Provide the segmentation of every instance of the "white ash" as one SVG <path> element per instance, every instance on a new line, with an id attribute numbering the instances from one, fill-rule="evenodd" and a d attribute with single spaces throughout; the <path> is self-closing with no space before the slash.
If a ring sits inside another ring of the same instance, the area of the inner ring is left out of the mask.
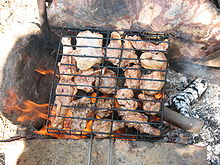
<path id="1" fill-rule="evenodd" d="M 191 117 L 199 119 L 205 121 L 205 125 L 201 131 L 199 135 L 187 132 L 181 129 L 176 129 L 176 127 L 171 126 L 172 128 L 165 136 L 162 140 L 164 142 L 173 142 L 177 143 L 190 144 L 202 146 L 207 146 L 208 153 L 207 156 L 207 164 L 218 165 L 220 164 L 220 125 L 220 85 L 211 83 L 208 83 L 207 89 L 202 97 L 194 104 L 190 107 L 191 109 L 190 113 Z M 188 84 L 193 79 L 196 77 L 186 77 L 183 75 L 171 70 L 168 70 L 168 79 L 166 87 L 167 87 L 167 92 L 168 96 L 167 101 L 171 101 L 171 98 L 175 96 L 175 94 L 179 92 L 179 89 L 183 90 Z"/>
<path id="2" fill-rule="evenodd" d="M 204 82 L 206 81 L 200 78 L 197 78 L 192 82 L 182 91 L 177 92 L 175 96 L 168 102 L 169 107 L 174 110 L 175 110 L 181 114 L 185 116 L 191 116 L 190 113 L 190 105 L 191 105 L 200 98 L 203 93 L 204 93 L 207 88 L 207 82 Z"/>

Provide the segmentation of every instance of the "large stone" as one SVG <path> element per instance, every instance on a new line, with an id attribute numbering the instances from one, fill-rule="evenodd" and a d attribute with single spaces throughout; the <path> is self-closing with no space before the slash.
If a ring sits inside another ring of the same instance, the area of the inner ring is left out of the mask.
<path id="1" fill-rule="evenodd" d="M 88 163 L 89 158 L 90 140 L 58 140 L 60 139 L 53 140 L 45 139 L 43 140 L 30 140 L 26 141 L 24 140 L 16 141 L 8 143 L 0 143 L 1 150 L 0 151 L 5 153 L 5 159 L 6 165 L 40 165 L 64 165 L 83 165 Z M 128 165 L 132 165 L 136 164 L 141 165 L 186 165 L 206 165 L 206 147 L 202 147 L 190 145 L 186 145 L 166 143 L 133 142 L 116 140 L 112 146 L 113 149 L 111 161 L 113 165 L 120 165 L 124 164 Z M 103 165 L 109 162 L 109 156 L 110 142 L 109 138 L 104 140 L 94 140 L 92 144 L 93 148 L 92 149 L 91 157 L 92 159 L 91 163 L 95 165 Z"/>
<path id="2" fill-rule="evenodd" d="M 48 10 L 49 21 L 51 25 L 56 26 L 97 27 L 123 29 L 134 29 L 152 31 L 159 31 L 168 32 L 175 38 L 170 41 L 172 42 L 171 47 L 176 52 L 168 55 L 175 59 L 177 57 L 198 58 L 204 57 L 211 48 L 214 48 L 213 45 L 219 45 L 220 33 L 220 29 L 218 25 L 220 21 L 220 15 L 212 3 L 207 0 L 193 1 L 188 1 L 180 0 L 176 1 L 172 0 L 166 0 L 162 1 L 158 0 L 153 1 L 149 0 L 113 0 L 109 1 L 97 0 L 55 0 Z"/>
<path id="3" fill-rule="evenodd" d="M 18 103 L 21 103 L 26 100 L 30 100 L 39 104 L 48 103 L 51 85 L 52 75 L 47 75 L 45 76 L 41 74 L 36 72 L 35 69 L 41 69 L 45 70 L 54 68 L 55 59 L 44 49 L 41 36 L 39 27 L 35 24 L 31 23 L 27 23 L 23 24 L 16 24 L 7 28 L 9 29 L 3 33 L 0 37 L 0 42 L 3 44 L 0 44 L 1 55 L 0 70 L 0 111 L 4 112 L 14 123 L 21 114 L 19 111 L 6 111 L 5 106 L 11 105 L 14 99 L 10 98 L 5 102 L 4 102 L 7 97 L 8 99 L 8 91 L 14 91 L 18 98 Z M 28 121 L 26 125 L 30 126 Z M 14 29 L 16 26 L 16 32 Z"/>

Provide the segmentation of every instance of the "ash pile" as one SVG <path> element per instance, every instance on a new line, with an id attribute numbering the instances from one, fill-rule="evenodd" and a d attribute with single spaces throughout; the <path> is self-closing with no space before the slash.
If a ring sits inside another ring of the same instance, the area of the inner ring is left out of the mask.
<path id="1" fill-rule="evenodd" d="M 220 157 L 220 146 L 219 142 L 220 138 L 220 132 L 219 128 L 220 124 L 220 102 L 219 98 L 220 90 L 220 85 L 212 81 L 207 80 L 207 82 L 200 78 L 198 78 L 192 75 L 191 76 L 187 76 L 170 69 L 168 69 L 168 74 L 166 87 L 167 91 L 167 99 L 165 105 L 169 107 L 185 116 L 189 116 L 195 119 L 198 119 L 204 121 L 204 125 L 199 134 L 191 133 L 184 130 L 171 125 L 168 133 L 166 133 L 162 140 L 164 142 L 178 143 L 187 144 L 191 144 L 201 146 L 207 146 L 207 158 L 208 164 L 219 164 L 220 162 L 219 155 Z"/>

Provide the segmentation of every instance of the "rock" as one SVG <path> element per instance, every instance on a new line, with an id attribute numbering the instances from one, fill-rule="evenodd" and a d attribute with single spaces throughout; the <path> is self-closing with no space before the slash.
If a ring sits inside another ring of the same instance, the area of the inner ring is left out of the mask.
<path id="1" fill-rule="evenodd" d="M 220 19 L 220 15 L 212 3 L 207 0 L 199 1 L 188 1 L 180 0 L 176 1 L 170 0 L 160 1 L 158 0 L 154 1 L 146 0 L 114 0 L 110 1 L 96 0 L 70 0 L 66 1 L 62 0 L 58 0 L 53 2 L 48 11 L 48 15 L 51 25 L 58 26 L 92 27 L 112 28 L 121 29 L 134 29 L 152 31 L 168 32 L 172 34 L 171 43 L 172 54 L 169 54 L 170 58 L 182 57 L 193 58 L 203 58 L 209 50 L 214 49 L 219 45 L 220 33 L 220 29 L 218 26 Z"/>
<path id="2" fill-rule="evenodd" d="M 50 164 L 57 165 L 63 164 L 68 165 L 77 164 L 87 164 L 90 144 L 90 140 L 73 140 L 46 139 L 42 140 L 31 140 L 27 141 L 23 140 L 6 143 L 0 143 L 0 147 L 4 149 L 6 165 L 8 161 L 12 161 L 10 165 L 14 165 L 12 162 L 17 162 L 17 165 L 38 165 L 36 164 L 46 165 Z M 201 147 L 190 145 L 185 145 L 166 143 L 133 142 L 117 140 L 113 143 L 112 164 L 115 165 L 125 164 L 128 165 L 141 164 L 156 165 L 183 165 L 187 164 L 194 165 L 206 165 L 206 147 Z M 92 155 L 92 160 L 91 164 L 100 165 L 107 164 L 108 160 L 109 152 L 109 138 L 104 140 L 94 140 L 92 145 L 93 147 L 91 157 Z"/>
<path id="3" fill-rule="evenodd" d="M 48 103 L 51 84 L 51 76 L 45 76 L 38 73 L 33 69 L 41 69 L 45 70 L 49 69 L 53 69 L 55 61 L 53 57 L 51 57 L 43 47 L 43 45 L 39 27 L 32 23 L 27 23 L 23 24 L 14 24 L 8 27 L 6 31 L 0 37 L 0 42 L 5 44 L 0 45 L 1 54 L 0 71 L 0 98 L 1 102 L 0 104 L 0 108 L 14 123 L 20 115 L 17 110 L 12 112 L 14 113 L 9 114 L 4 110 L 3 103 L 8 96 L 7 92 L 12 89 L 19 98 L 18 102 L 20 103 L 26 100 L 30 100 L 39 104 Z M 12 104 L 13 99 L 9 100 L 6 105 Z M 34 122 L 32 122 L 33 124 L 29 125 L 28 123 L 25 125 L 33 126 Z"/>

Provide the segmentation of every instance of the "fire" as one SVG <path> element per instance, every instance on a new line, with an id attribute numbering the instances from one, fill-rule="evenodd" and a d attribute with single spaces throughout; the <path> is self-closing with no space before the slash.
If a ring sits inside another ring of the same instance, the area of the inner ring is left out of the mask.
<path id="1" fill-rule="evenodd" d="M 158 99 L 164 98 L 164 93 L 160 92 L 154 95 L 155 99 L 160 100 Z"/>
<path id="2" fill-rule="evenodd" d="M 9 90 L 8 92 L 8 96 L 4 101 L 4 111 L 7 113 L 9 113 L 13 111 L 22 112 L 18 118 L 17 117 L 17 121 L 21 123 L 26 121 L 29 120 L 33 120 L 33 121 L 40 118 L 48 119 L 47 111 L 48 105 L 49 104 L 39 104 L 32 102 L 34 101 L 27 100 L 20 104 L 18 103 L 19 101 L 19 99 L 15 92 L 13 90 Z M 67 135 L 61 133 L 67 133 L 64 131 L 60 131 L 54 130 L 52 131 L 57 133 L 49 133 L 47 130 L 47 126 L 44 126 L 41 130 L 37 131 L 35 131 L 33 132 L 39 134 L 43 135 L 47 135 L 61 139 L 77 139 L 88 138 L 88 136 L 83 136 Z M 86 133 L 92 131 L 92 125 L 93 121 L 91 120 L 87 122 L 86 127 L 83 131 L 88 131 L 83 133 L 85 135 L 90 133 Z M 66 130 L 70 129 L 70 123 L 68 123 L 68 119 L 67 121 L 64 121 L 64 130 Z M 69 110 L 66 115 L 70 117 L 72 116 L 72 111 Z M 51 123 L 50 125 L 49 123 L 48 128 L 52 128 Z"/>
<path id="3" fill-rule="evenodd" d="M 55 72 L 52 70 L 46 70 L 38 69 L 34 69 L 35 71 L 43 75 L 52 74 Z"/>
<path id="4" fill-rule="evenodd" d="M 91 97 L 91 103 L 95 103 L 97 98 L 93 98 L 96 97 L 97 97 L 97 93 L 95 92 L 94 91 L 91 95 L 92 99 Z"/>
<path id="5" fill-rule="evenodd" d="M 115 131 L 115 133 L 116 133 L 119 135 L 112 135 L 112 137 L 117 138 L 121 140 L 134 141 L 136 141 L 135 136 L 126 136 L 122 135 L 124 136 L 120 135 L 121 134 L 125 134 L 126 132 L 126 128 L 122 128 L 120 129 Z"/>
<path id="6" fill-rule="evenodd" d="M 27 120 L 33 120 L 33 121 L 37 119 L 38 118 L 42 118 L 46 119 L 48 118 L 46 112 L 47 114 L 47 110 L 48 104 L 37 104 L 29 100 L 27 100 L 20 104 L 18 103 L 19 99 L 15 93 L 14 91 L 10 90 L 8 92 L 8 98 L 5 99 L 4 106 L 4 111 L 7 113 L 9 113 L 13 111 L 21 112 L 21 114 L 17 119 L 17 121 L 22 123 L 23 122 Z"/>

